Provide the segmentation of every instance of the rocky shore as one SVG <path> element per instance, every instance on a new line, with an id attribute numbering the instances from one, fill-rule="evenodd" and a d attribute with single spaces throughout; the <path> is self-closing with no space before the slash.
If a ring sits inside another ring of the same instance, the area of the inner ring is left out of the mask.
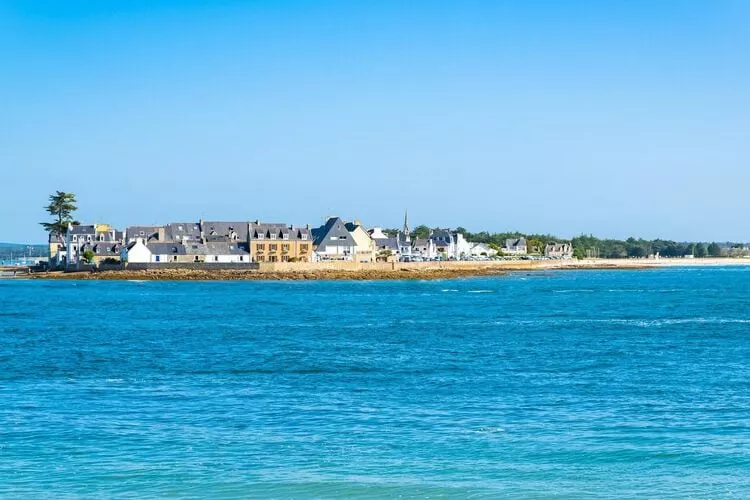
<path id="1" fill-rule="evenodd" d="M 281 269 L 274 268 L 246 270 L 228 269 L 179 269 L 115 270 L 91 272 L 46 272 L 27 275 L 31 279 L 97 280 L 155 280 L 188 281 L 278 280 L 422 280 L 447 279 L 474 276 L 497 276 L 513 271 L 649 269 L 665 267 L 688 266 L 750 265 L 750 259 L 674 259 L 670 260 L 600 259 L 584 260 L 560 260 L 469 262 L 446 262 L 415 265 L 405 264 L 385 265 L 379 264 L 371 265 L 363 264 L 358 267 L 349 269 L 333 269 L 322 264 L 311 264 L 285 267 Z"/>
<path id="2" fill-rule="evenodd" d="M 55 272 L 35 274 L 28 276 L 33 279 L 94 280 L 158 280 L 181 281 L 220 281 L 243 280 L 391 280 L 410 279 L 415 280 L 438 279 L 447 279 L 468 276 L 502 275 L 507 271 L 495 268 L 439 268 L 434 269 L 421 269 L 373 270 L 363 269 L 350 271 L 332 270 L 315 270 L 267 272 L 254 270 L 183 270 L 177 269 L 130 271 L 75 272 L 71 273 Z"/>

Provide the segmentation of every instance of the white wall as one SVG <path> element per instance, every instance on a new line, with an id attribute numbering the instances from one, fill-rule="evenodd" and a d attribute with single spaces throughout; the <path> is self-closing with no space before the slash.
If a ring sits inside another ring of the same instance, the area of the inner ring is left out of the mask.
<path id="1" fill-rule="evenodd" d="M 149 249 L 139 239 L 134 246 L 127 251 L 126 258 L 127 262 L 136 263 L 148 263 L 152 262 L 152 255 Z"/>
<path id="2" fill-rule="evenodd" d="M 250 263 L 251 261 L 250 255 L 223 255 L 220 254 L 216 255 L 205 255 L 205 263 Z"/>

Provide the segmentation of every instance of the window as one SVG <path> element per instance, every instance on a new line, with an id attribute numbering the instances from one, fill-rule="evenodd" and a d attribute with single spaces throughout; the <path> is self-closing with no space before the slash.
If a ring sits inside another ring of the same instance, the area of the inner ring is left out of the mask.
<path id="1" fill-rule="evenodd" d="M 308 244 L 301 244 L 300 247 L 300 252 L 302 253 L 306 253 L 308 250 Z"/>
<path id="2" fill-rule="evenodd" d="M 218 262 L 219 258 L 218 256 L 214 256 L 214 261 L 217 262 Z"/>
<path id="3" fill-rule="evenodd" d="M 263 252 L 265 249 L 265 244 L 257 244 L 256 248 L 258 252 Z"/>
<path id="4" fill-rule="evenodd" d="M 178 259 L 177 255 L 174 255 L 173 257 L 173 261 L 176 262 L 177 262 Z"/>
<path id="5" fill-rule="evenodd" d="M 157 255 L 155 257 L 155 262 L 160 262 L 160 257 L 161 256 Z"/>
<path id="6" fill-rule="evenodd" d="M 289 250 L 289 244 L 282 244 L 282 251 L 284 252 L 288 252 Z"/>
<path id="7" fill-rule="evenodd" d="M 277 244 L 271 244 L 269 245 L 269 249 L 271 252 L 275 252 L 277 250 L 278 246 Z"/>
<path id="8" fill-rule="evenodd" d="M 284 262 L 288 262 L 289 260 L 289 256 L 285 255 L 284 254 L 281 258 L 281 261 Z"/>
<path id="9" fill-rule="evenodd" d="M 307 236 L 309 235 L 306 234 L 302 234 L 301 237 L 302 240 L 307 240 Z"/>
<path id="10" fill-rule="evenodd" d="M 244 261 L 244 256 L 240 256 L 239 259 L 241 262 Z"/>
<path id="11" fill-rule="evenodd" d="M 271 233 L 270 236 L 271 239 L 274 240 L 275 240 L 277 235 L 275 234 L 277 233 Z"/>
<path id="12" fill-rule="evenodd" d="M 260 233 L 259 233 L 256 235 L 257 239 L 261 240 L 264 239 L 264 234 Z"/>
<path id="13" fill-rule="evenodd" d="M 290 239 L 289 238 L 289 234 L 288 233 L 284 233 L 283 235 L 283 239 L 286 240 Z"/>

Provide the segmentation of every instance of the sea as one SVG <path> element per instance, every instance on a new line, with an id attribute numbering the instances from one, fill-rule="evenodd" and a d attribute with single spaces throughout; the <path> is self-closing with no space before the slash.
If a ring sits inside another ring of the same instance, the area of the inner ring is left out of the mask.
<path id="1" fill-rule="evenodd" d="M 750 267 L 694 267 L 645 270 L 522 272 L 502 276 L 430 281 L 251 281 L 221 282 L 0 280 L 0 498 L 567 498 L 750 498 Z"/>

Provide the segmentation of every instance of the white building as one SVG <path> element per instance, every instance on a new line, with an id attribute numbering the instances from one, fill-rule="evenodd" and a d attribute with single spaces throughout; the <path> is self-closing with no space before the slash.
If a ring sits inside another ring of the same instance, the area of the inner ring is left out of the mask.
<path id="1" fill-rule="evenodd" d="M 549 258 L 565 259 L 569 259 L 573 257 L 573 250 L 571 244 L 567 243 L 550 243 L 545 246 L 545 250 L 544 255 Z"/>
<path id="2" fill-rule="evenodd" d="M 527 242 L 525 238 L 521 237 L 519 238 L 512 238 L 506 239 L 505 244 L 503 251 L 505 254 L 512 255 L 524 255 L 528 253 Z"/>
<path id="3" fill-rule="evenodd" d="M 472 245 L 470 251 L 470 255 L 474 257 L 491 257 L 496 256 L 498 252 L 485 243 L 476 243 Z"/>

